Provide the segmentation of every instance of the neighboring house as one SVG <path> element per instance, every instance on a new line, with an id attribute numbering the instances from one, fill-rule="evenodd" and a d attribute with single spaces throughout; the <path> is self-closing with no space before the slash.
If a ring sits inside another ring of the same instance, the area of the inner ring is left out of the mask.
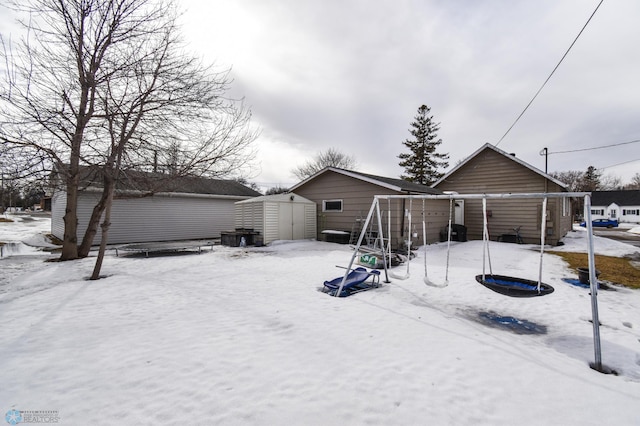
<path id="1" fill-rule="evenodd" d="M 190 177 L 171 178 L 155 174 L 135 174 L 136 178 L 122 179 L 118 184 L 112 208 L 108 242 L 112 244 L 218 238 L 222 231 L 234 230 L 234 202 L 262 195 L 236 181 Z M 100 198 L 102 191 L 99 179 L 86 177 L 90 174 L 86 173 L 78 199 L 78 242 L 81 242 L 94 207 Z M 66 192 L 58 189 L 54 191 L 52 198 L 52 234 L 62 240 L 64 233 L 64 217 L 66 202 Z M 100 244 L 101 230 L 99 226 L 93 245 Z"/>
<path id="2" fill-rule="evenodd" d="M 443 194 L 440 190 L 403 180 L 372 175 L 330 167 L 328 167 L 290 188 L 291 191 L 317 204 L 317 225 L 318 239 L 326 240 L 339 232 L 350 237 L 358 235 L 371 207 L 375 195 Z M 395 250 L 408 238 L 408 219 L 404 212 L 409 209 L 409 200 L 396 199 L 389 202 L 383 200 L 380 204 L 383 227 L 383 235 L 387 238 L 390 212 L 392 246 Z M 429 243 L 439 241 L 441 229 L 446 228 L 449 217 L 449 200 L 425 200 L 425 222 L 427 230 L 427 239 Z M 412 245 L 422 245 L 422 200 L 413 200 L 412 205 Z M 378 232 L 378 224 L 376 219 L 368 230 L 374 233 Z"/>
<path id="3" fill-rule="evenodd" d="M 490 144 L 486 144 L 447 173 L 432 186 L 443 191 L 451 191 L 463 194 L 568 192 L 565 184 L 510 154 Z M 540 243 L 542 199 L 487 199 L 487 206 L 490 238 L 495 240 L 502 234 L 513 234 L 516 227 L 520 227 L 520 233 L 525 243 Z M 556 245 L 572 228 L 572 215 L 571 200 L 567 198 L 549 198 L 547 206 L 546 244 Z M 466 226 L 468 239 L 482 239 L 483 217 L 481 200 L 465 200 L 457 202 L 456 222 Z"/>
<path id="4" fill-rule="evenodd" d="M 596 191 L 592 192 L 591 205 L 591 209 L 592 219 L 597 219 L 601 218 L 618 220 L 620 222 L 640 223 L 640 190 L 617 190 L 613 191 Z"/>

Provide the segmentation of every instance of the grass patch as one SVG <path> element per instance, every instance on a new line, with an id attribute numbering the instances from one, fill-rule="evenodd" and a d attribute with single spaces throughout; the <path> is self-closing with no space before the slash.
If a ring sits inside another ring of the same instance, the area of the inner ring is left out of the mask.
<path id="1" fill-rule="evenodd" d="M 13 222 L 13 220 L 8 218 L 2 217 L 0 217 L 0 222 Z"/>
<path id="2" fill-rule="evenodd" d="M 633 260 L 629 258 L 623 258 L 600 255 L 595 255 L 596 269 L 602 272 L 598 279 L 640 290 L 640 269 L 632 264 Z M 547 252 L 559 256 L 565 260 L 576 273 L 578 267 L 588 267 L 588 255 L 584 253 L 560 252 L 554 251 Z"/>

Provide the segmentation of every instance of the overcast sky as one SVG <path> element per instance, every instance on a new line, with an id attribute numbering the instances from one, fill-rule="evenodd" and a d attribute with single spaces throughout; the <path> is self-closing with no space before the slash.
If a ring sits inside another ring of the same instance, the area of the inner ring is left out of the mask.
<path id="1" fill-rule="evenodd" d="M 244 98 L 253 111 L 254 123 L 263 130 L 257 142 L 259 166 L 250 180 L 265 188 L 297 184 L 291 170 L 331 147 L 356 158 L 359 171 L 397 178 L 403 171 L 396 156 L 407 150 L 401 142 L 410 137 L 409 128 L 420 105 L 427 104 L 440 128 L 440 152 L 450 153 L 450 168 L 488 142 L 496 145 L 550 74 L 601 0 L 362 0 L 177 0 L 185 10 L 182 29 L 193 53 L 232 71 L 232 96 Z M 564 154 L 552 153 L 640 141 L 640 0 L 605 0 L 558 70 L 528 110 L 498 147 L 544 171 L 545 162 L 539 151 L 549 148 L 548 171 L 585 170 L 590 164 L 627 182 L 640 168 L 640 142 L 629 143 L 612 148 Z M 7 16 L 2 16 L 3 34 L 7 29 Z"/>
<path id="2" fill-rule="evenodd" d="M 262 132 L 259 142 L 261 170 L 254 180 L 265 187 L 297 183 L 290 171 L 320 151 L 333 147 L 357 159 L 360 171 L 396 178 L 402 173 L 397 155 L 405 150 L 402 141 L 409 137 L 408 128 L 420 105 L 428 105 L 435 120 L 440 123 L 441 152 L 450 153 L 450 168 L 487 142 L 496 144 L 544 82 L 596 8 L 600 0 L 462 1 L 431 0 L 323 1 L 280 0 L 181 0 L 186 10 L 184 31 L 195 51 L 222 66 L 232 67 L 233 93 L 245 97 Z M 605 0 L 562 64 L 523 117 L 498 147 L 544 171 L 545 163 L 540 151 L 547 146 L 550 153 L 640 140 L 640 2 L 636 0 Z M 548 156 L 548 171 L 585 170 L 590 164 L 626 181 L 640 169 L 640 142 L 608 149 Z"/>

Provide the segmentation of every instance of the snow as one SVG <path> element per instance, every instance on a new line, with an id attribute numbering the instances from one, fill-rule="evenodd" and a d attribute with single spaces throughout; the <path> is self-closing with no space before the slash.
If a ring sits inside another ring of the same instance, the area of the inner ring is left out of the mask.
<path id="1" fill-rule="evenodd" d="M 421 248 L 410 264 L 410 277 L 346 298 L 333 298 L 319 291 L 324 281 L 342 275 L 351 255 L 348 246 L 312 241 L 279 241 L 262 248 L 236 248 L 217 246 L 200 254 L 143 257 L 108 254 L 103 267 L 104 279 L 88 282 L 95 258 L 66 262 L 43 262 L 53 255 L 26 246 L 21 253 L 0 258 L 0 410 L 53 410 L 62 425 L 162 424 L 289 425 L 433 424 L 437 425 L 640 424 L 640 292 L 623 288 L 598 293 L 603 363 L 620 374 L 605 375 L 588 368 L 594 357 L 590 290 L 564 283 L 561 279 L 578 277 L 559 257 L 545 253 L 543 280 L 556 289 L 550 296 L 524 299 L 507 298 L 476 284 L 474 277 L 482 271 L 482 241 L 452 243 L 448 287 L 427 287 L 423 282 L 425 252 L 431 281 L 445 281 L 446 242 Z M 537 280 L 539 246 L 491 243 L 493 272 Z M 41 242 L 51 223 L 45 217 L 0 224 L 0 242 Z M 618 255 L 634 253 L 637 247 L 595 236 L 595 252 Z M 575 229 L 553 250 L 586 251 L 586 230 Z"/>

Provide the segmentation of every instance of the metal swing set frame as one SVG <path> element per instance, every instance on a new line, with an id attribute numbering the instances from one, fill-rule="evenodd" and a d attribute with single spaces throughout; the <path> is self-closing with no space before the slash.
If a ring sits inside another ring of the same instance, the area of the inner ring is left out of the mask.
<path id="1" fill-rule="evenodd" d="M 545 206 L 549 198 L 563 199 L 568 198 L 584 198 L 584 214 L 588 236 L 587 245 L 592 315 L 594 348 L 595 361 L 590 366 L 595 370 L 602 372 L 607 372 L 607 368 L 602 365 L 597 297 L 598 287 L 596 273 L 591 212 L 591 192 L 561 192 L 559 193 L 519 193 L 497 194 L 445 194 L 439 195 L 427 194 L 405 195 L 375 195 L 361 232 L 346 270 L 335 296 L 340 295 L 360 249 L 368 226 L 376 218 L 379 231 L 378 236 L 380 247 L 384 247 L 384 240 L 380 202 L 382 200 L 402 199 L 415 200 L 450 200 L 450 208 L 454 200 L 464 200 L 479 199 L 483 200 L 484 211 L 486 215 L 486 200 L 491 199 L 544 199 L 543 206 Z M 385 283 L 390 283 L 387 256 L 382 256 L 384 269 Z M 541 241 L 541 250 L 539 271 L 541 275 L 544 244 L 544 235 Z M 426 246 L 425 248 L 425 276 L 424 281 L 428 284 L 426 261 Z M 390 236 L 391 230 L 389 225 L 389 235 L 388 242 L 390 251 L 391 240 Z M 450 244 L 447 246 L 447 269 L 448 261 Z M 451 231 L 449 218 L 449 241 Z M 538 289 L 540 289 L 540 280 L 538 280 Z M 543 211 L 543 219 L 547 212 Z M 409 255 L 406 262 L 410 262 Z M 446 283 L 448 284 L 448 272 Z"/>

